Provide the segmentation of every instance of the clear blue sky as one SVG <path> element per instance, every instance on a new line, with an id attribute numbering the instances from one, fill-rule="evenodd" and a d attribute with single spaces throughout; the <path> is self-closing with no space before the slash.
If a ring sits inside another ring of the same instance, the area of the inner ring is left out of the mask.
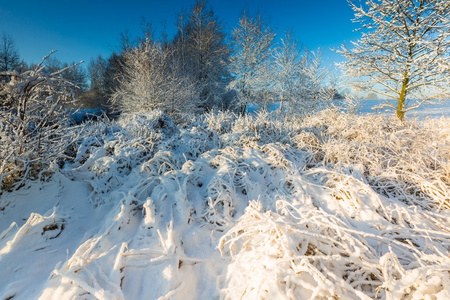
<path id="1" fill-rule="evenodd" d="M 106 58 L 117 46 L 120 33 L 128 30 L 132 36 L 138 36 L 142 33 L 140 24 L 143 17 L 157 28 L 161 29 L 161 23 L 165 21 L 168 33 L 172 35 L 175 31 L 176 16 L 182 8 L 190 9 L 195 1 L 169 0 L 128 1 L 84 0 L 0 0 L 0 30 L 8 33 L 15 39 L 21 58 L 28 62 L 38 63 L 50 50 L 58 50 L 56 57 L 64 62 L 68 62 L 84 60 L 88 62 L 91 58 L 100 54 Z M 254 15 L 260 8 L 265 19 L 269 21 L 280 35 L 288 28 L 292 29 L 301 43 L 312 50 L 323 48 L 324 60 L 328 64 L 341 58 L 327 49 L 358 39 L 358 34 L 352 31 L 357 27 L 351 20 L 354 14 L 345 0 L 249 0 L 245 1 L 233 0 L 208 0 L 216 15 L 226 24 L 227 32 L 236 25 L 243 8 Z"/>

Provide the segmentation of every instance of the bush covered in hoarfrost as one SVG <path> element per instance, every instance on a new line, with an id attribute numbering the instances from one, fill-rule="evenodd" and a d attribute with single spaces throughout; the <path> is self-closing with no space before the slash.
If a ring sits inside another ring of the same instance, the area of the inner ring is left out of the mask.
<path id="1" fill-rule="evenodd" d="M 450 192 L 449 188 L 450 180 L 450 154 L 448 150 L 450 146 L 450 123 L 449 119 L 433 120 L 427 120 L 420 123 L 414 120 L 401 122 L 381 115 L 371 115 L 356 117 L 351 117 L 331 111 L 323 111 L 317 116 L 305 120 L 304 125 L 323 129 L 318 138 L 319 147 L 312 151 L 319 157 L 323 164 L 336 167 L 344 167 L 351 166 L 359 168 L 365 181 L 379 193 L 390 198 L 394 198 L 408 204 L 414 204 L 424 207 L 432 206 L 450 208 Z M 312 147 L 317 141 L 304 141 L 301 137 L 298 141 L 298 147 Z"/>
<path id="2" fill-rule="evenodd" d="M 76 86 L 62 77 L 61 74 L 76 65 L 71 66 L 49 73 L 44 70 L 44 62 L 49 58 L 53 51 L 39 64 L 32 70 L 26 71 L 20 74 L 16 71 L 0 73 L 0 81 L 4 78 L 11 79 L 0 88 L 0 99 L 1 103 L 0 112 L 0 184 L 1 190 L 10 190 L 22 186 L 27 180 L 48 177 L 50 165 L 65 158 L 65 152 L 79 133 L 78 129 L 69 127 L 69 117 L 66 108 L 74 102 L 73 90 Z"/>
<path id="3" fill-rule="evenodd" d="M 54 270 L 41 293 L 43 299 L 89 295 L 96 299 L 126 298 L 182 299 L 188 293 L 192 298 L 255 299 L 419 299 L 423 298 L 448 299 L 450 295 L 450 241 L 450 121 L 446 119 L 404 122 L 381 116 L 359 116 L 326 110 L 303 119 L 268 113 L 243 117 L 221 112 L 206 114 L 188 124 L 176 126 L 170 118 L 159 112 L 144 116 L 124 116 L 116 122 L 92 124 L 86 127 L 84 137 L 77 141 L 75 158 L 61 172 L 70 178 L 87 183 L 90 188 L 90 206 L 110 208 L 95 234 L 85 237 L 77 250 Z"/>

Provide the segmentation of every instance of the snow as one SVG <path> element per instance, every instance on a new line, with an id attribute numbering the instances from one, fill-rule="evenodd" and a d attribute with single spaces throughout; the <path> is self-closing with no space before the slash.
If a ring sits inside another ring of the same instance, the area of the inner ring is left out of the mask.
<path id="1" fill-rule="evenodd" d="M 51 180 L 30 182 L 19 190 L 2 193 L 0 202 L 0 299 L 340 299 L 450 299 L 450 179 L 450 120 L 446 118 L 401 122 L 383 115 L 358 116 L 326 110 L 302 119 L 277 114 L 262 113 L 239 117 L 224 113 L 207 114 L 189 124 L 177 125 L 160 111 L 147 115 L 122 116 L 117 122 L 88 122 L 77 145 L 76 156 L 61 169 L 54 165 Z"/>

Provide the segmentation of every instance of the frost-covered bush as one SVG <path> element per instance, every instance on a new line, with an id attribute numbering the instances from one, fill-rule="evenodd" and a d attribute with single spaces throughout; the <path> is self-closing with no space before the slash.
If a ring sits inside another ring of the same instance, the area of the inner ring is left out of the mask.
<path id="1" fill-rule="evenodd" d="M 231 129 L 232 124 L 233 124 L 237 117 L 236 115 L 227 111 L 211 111 L 209 112 L 208 112 L 203 115 L 207 124 L 208 128 L 215 131 L 220 134 L 222 134 L 230 131 Z"/>
<path id="2" fill-rule="evenodd" d="M 64 154 L 68 147 L 75 139 L 78 131 L 70 128 L 66 108 L 74 101 L 73 94 L 74 84 L 64 79 L 61 74 L 75 65 L 50 73 L 45 73 L 44 62 L 51 56 L 52 52 L 34 69 L 22 73 L 14 72 L 8 72 L 0 74 L 1 77 L 10 77 L 10 81 L 2 87 L 1 93 L 3 100 L 7 105 L 2 107 L 0 111 L 0 184 L 3 190 L 10 190 L 22 184 L 24 180 L 48 177 L 48 168 L 52 162 L 56 162 L 65 156 Z"/>
<path id="3" fill-rule="evenodd" d="M 379 193 L 385 196 L 425 207 L 434 206 L 444 208 L 450 208 L 450 164 L 450 132 L 448 119 L 436 120 L 428 120 L 420 122 L 413 120 L 401 122 L 395 119 L 380 115 L 357 116 L 350 114 L 341 114 L 334 110 L 325 110 L 302 121 L 308 133 L 301 132 L 294 140 L 298 147 L 313 153 L 314 162 L 334 167 L 338 169 L 347 166 L 358 166 L 365 180 Z"/>
<path id="4" fill-rule="evenodd" d="M 152 112 L 154 110 L 160 110 L 174 118 L 181 120 L 187 115 L 191 114 L 199 110 L 199 97 L 193 81 L 183 73 L 182 65 L 174 50 L 164 46 L 160 43 L 147 40 L 139 44 L 139 46 L 125 53 L 123 67 L 124 73 L 110 100 L 114 108 L 125 113 L 131 113 L 144 114 Z"/>
<path id="5" fill-rule="evenodd" d="M 136 137 L 141 137 L 145 138 L 156 133 L 161 135 L 172 136 L 178 134 L 179 130 L 175 124 L 172 118 L 168 116 L 159 110 L 155 110 L 145 115 L 137 114 L 132 114 L 126 115 L 120 118 L 117 123 L 121 127 L 125 134 Z"/>

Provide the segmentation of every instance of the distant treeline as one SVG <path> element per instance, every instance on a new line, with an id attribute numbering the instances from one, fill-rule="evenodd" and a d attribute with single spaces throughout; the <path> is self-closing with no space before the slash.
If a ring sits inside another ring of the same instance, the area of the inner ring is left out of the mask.
<path id="1" fill-rule="evenodd" d="M 184 10 L 177 15 L 177 33 L 171 38 L 164 32 L 156 34 L 152 24 L 144 21 L 142 36 L 132 39 L 128 33 L 121 33 L 119 47 L 108 57 L 99 56 L 91 59 L 86 68 L 79 65 L 62 73 L 64 78 L 77 84 L 76 96 L 84 107 L 92 108 L 97 107 L 108 108 L 123 112 L 146 112 L 159 109 L 170 115 L 177 117 L 186 113 L 199 113 L 213 109 L 225 109 L 232 108 L 243 113 L 249 103 L 256 103 L 264 107 L 273 102 L 281 102 L 281 109 L 285 108 L 284 103 L 289 103 L 289 107 L 299 109 L 313 109 L 320 101 L 341 97 L 337 92 L 328 70 L 321 65 L 321 56 L 319 51 L 309 51 L 302 47 L 291 32 L 287 32 L 282 36 L 277 38 L 275 33 L 268 23 L 263 20 L 260 14 L 252 16 L 246 11 L 242 12 L 240 20 L 230 32 L 226 32 L 223 24 L 206 0 L 197 0 L 188 12 Z M 1 63 L 0 72 L 16 70 L 20 73 L 36 66 L 30 66 L 20 59 L 11 36 L 3 32 L 0 50 Z M 51 57 L 44 63 L 47 71 L 59 70 L 69 65 Z"/>

